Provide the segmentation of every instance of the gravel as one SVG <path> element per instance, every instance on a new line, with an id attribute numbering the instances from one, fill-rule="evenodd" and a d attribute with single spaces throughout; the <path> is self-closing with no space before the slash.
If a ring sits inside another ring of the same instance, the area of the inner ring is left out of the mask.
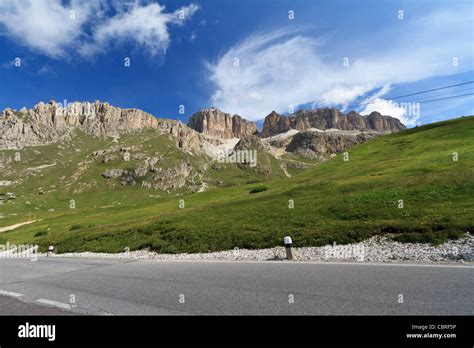
<path id="1" fill-rule="evenodd" d="M 293 248 L 294 259 L 298 261 L 348 261 L 381 262 L 440 263 L 450 262 L 474 263 L 474 236 L 466 232 L 465 237 L 455 240 L 451 240 L 443 244 L 435 246 L 429 244 L 415 243 L 402 243 L 394 241 L 388 236 L 374 236 L 362 242 L 345 245 L 329 245 L 321 247 L 299 247 Z M 80 257 L 148 260 L 200 260 L 223 261 L 245 261 L 286 260 L 286 254 L 284 246 L 264 249 L 253 250 L 245 249 L 237 249 L 217 252 L 184 254 L 161 254 L 145 250 L 141 250 L 119 253 L 99 253 L 89 252 L 56 254 L 52 257 Z"/>

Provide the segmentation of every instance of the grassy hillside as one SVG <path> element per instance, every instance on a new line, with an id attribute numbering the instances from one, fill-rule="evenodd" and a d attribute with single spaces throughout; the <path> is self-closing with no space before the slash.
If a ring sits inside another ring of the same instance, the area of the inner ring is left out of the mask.
<path id="1" fill-rule="evenodd" d="M 5 168 L 0 167 L 0 181 L 12 181 L 14 185 L 0 186 L 0 209 L 0 227 L 34 219 L 46 219 L 71 213 L 70 204 L 72 199 L 76 207 L 74 212 L 93 209 L 102 209 L 115 206 L 131 206 L 143 204 L 148 205 L 167 197 L 181 196 L 193 190 L 197 192 L 205 180 L 207 187 L 225 187 L 286 177 L 276 158 L 260 152 L 258 168 L 241 167 L 231 164 L 219 164 L 215 167 L 211 166 L 212 161 L 208 156 L 187 154 L 175 147 L 174 140 L 167 135 L 157 134 L 155 130 L 147 129 L 122 136 L 118 139 L 109 138 L 103 139 L 91 136 L 78 131 L 70 138 L 57 143 L 40 146 L 27 147 L 19 151 L 13 150 L 0 151 L 0 162 L 7 162 Z M 135 185 L 122 185 L 120 179 L 106 179 L 101 175 L 107 170 L 114 169 L 133 170 L 143 163 L 143 159 L 135 155 L 151 157 L 157 156 L 161 159 L 155 166 L 166 169 L 184 161 L 190 163 L 194 169 L 185 187 L 173 190 L 156 190 L 142 188 L 142 182 L 149 179 L 154 174 L 149 171 L 145 176 L 138 179 Z M 115 151 L 102 156 L 91 156 L 95 151 L 116 148 L 130 148 L 130 161 L 125 161 L 122 157 L 125 152 Z M 13 160 L 17 151 L 21 154 L 18 161 Z M 110 157 L 106 163 L 102 162 L 106 157 Z"/>
<path id="2" fill-rule="evenodd" d="M 291 235 L 297 246 L 358 241 L 375 234 L 393 233 L 399 241 L 439 242 L 462 235 L 466 231 L 474 231 L 474 116 L 432 124 L 381 137 L 351 148 L 348 161 L 344 161 L 342 154 L 289 178 L 279 175 L 282 179 L 211 189 L 202 193 L 150 197 L 154 192 L 130 188 L 113 190 L 76 193 L 77 209 L 63 209 L 39 214 L 42 220 L 10 232 L 0 233 L 0 242 L 21 243 L 38 243 L 43 249 L 50 244 L 56 245 L 58 252 L 91 250 L 89 251 L 119 252 L 128 247 L 132 250 L 148 247 L 159 252 L 190 252 L 224 250 L 234 248 L 259 248 L 281 245 L 283 235 Z M 26 220 L 23 201 L 15 203 L 19 215 L 0 221 L 4 225 Z M 238 183 L 254 182 L 244 175 Z M 48 197 L 48 204 L 57 204 L 53 195 Z M 267 188 L 255 193 L 249 192 L 260 186 Z M 185 206 L 182 210 L 178 207 L 182 198 Z M 222 175 L 232 176 L 232 168 Z M 294 201 L 294 208 L 289 208 L 290 199 Z M 67 204 L 67 199 L 62 197 L 61 205 Z M 459 160 L 453 161 L 455 151 Z"/>

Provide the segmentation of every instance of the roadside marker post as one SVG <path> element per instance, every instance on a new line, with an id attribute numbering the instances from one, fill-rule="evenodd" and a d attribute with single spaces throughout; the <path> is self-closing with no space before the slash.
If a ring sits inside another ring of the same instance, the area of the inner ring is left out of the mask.
<path id="1" fill-rule="evenodd" d="M 285 238 L 284 236 L 284 243 L 286 251 L 287 260 L 293 260 L 293 259 L 292 240 L 290 236 L 286 236 Z"/>
<path id="2" fill-rule="evenodd" d="M 48 256 L 52 255 L 54 248 L 54 246 L 50 246 L 49 245 L 48 250 L 47 256 L 50 257 Z"/>

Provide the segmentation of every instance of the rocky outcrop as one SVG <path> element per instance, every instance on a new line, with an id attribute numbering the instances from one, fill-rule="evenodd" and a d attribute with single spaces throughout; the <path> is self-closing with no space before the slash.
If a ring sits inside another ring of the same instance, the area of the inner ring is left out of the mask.
<path id="1" fill-rule="evenodd" d="M 207 141 L 202 135 L 178 121 L 157 118 L 150 114 L 138 109 L 125 109 L 112 106 L 107 103 L 97 102 L 93 103 L 85 102 L 70 103 L 65 107 L 52 101 L 48 103 L 40 102 L 31 109 L 24 109 L 17 111 L 5 109 L 0 118 L 0 149 L 11 148 L 17 148 L 54 142 L 69 136 L 72 130 L 77 129 L 91 135 L 101 137 L 114 137 L 137 130 L 147 128 L 155 129 L 161 133 L 167 133 L 174 137 L 177 147 L 188 153 L 202 153 L 206 151 Z"/>
<path id="2" fill-rule="evenodd" d="M 51 100 L 48 104 L 40 102 L 31 109 L 23 109 L 19 112 L 7 108 L 3 113 L 0 125 L 0 146 L 20 144 L 24 146 L 33 145 L 49 142 L 53 142 L 65 135 L 72 129 L 78 129 L 94 136 L 115 136 L 129 132 L 133 130 L 148 127 L 158 128 L 158 120 L 148 113 L 135 109 L 123 109 L 99 102 L 91 103 L 71 103 L 65 107 Z"/>
<path id="3" fill-rule="evenodd" d="M 158 122 L 160 130 L 173 136 L 176 141 L 176 146 L 181 149 L 186 153 L 199 154 L 203 154 L 208 152 L 207 148 L 211 145 L 205 137 L 194 130 L 188 127 L 179 121 L 160 119 Z"/>
<path id="4" fill-rule="evenodd" d="M 258 136 L 254 135 L 252 135 L 241 138 L 238 143 L 234 146 L 234 150 L 256 150 L 263 149 L 263 146 L 261 140 Z"/>
<path id="5" fill-rule="evenodd" d="M 357 134 L 348 134 L 347 132 L 327 131 L 325 132 L 311 131 L 296 133 L 286 147 L 286 151 L 290 152 L 321 161 L 336 153 L 342 152 L 355 145 L 364 142 L 377 136 L 378 134 L 374 132 L 361 132 Z"/>
<path id="6" fill-rule="evenodd" d="M 370 131 L 375 131 L 388 133 L 395 132 L 405 129 L 405 126 L 396 118 L 388 116 L 383 116 L 377 112 L 373 112 L 367 116 L 362 116 L 352 110 L 349 114 L 344 114 L 334 108 L 322 108 L 313 110 L 301 110 L 287 117 L 279 114 L 274 111 L 268 115 L 265 119 L 262 132 L 262 137 L 269 137 L 278 134 L 284 133 L 291 129 L 305 131 L 314 128 L 322 130 L 330 129 Z"/>
<path id="7" fill-rule="evenodd" d="M 187 184 L 192 174 L 196 172 L 188 161 L 179 160 L 174 163 L 169 163 L 169 166 L 165 168 L 156 166 L 160 160 L 157 156 L 150 158 L 145 158 L 145 160 L 133 169 L 120 169 L 114 168 L 105 170 L 102 174 L 102 177 L 106 179 L 120 179 L 120 183 L 125 186 L 134 186 L 140 181 L 143 188 L 158 190 L 174 190 L 182 188 Z"/>
<path id="8" fill-rule="evenodd" d="M 232 115 L 228 113 L 225 113 L 215 108 L 207 108 L 209 109 L 204 109 L 192 115 L 189 120 L 187 126 L 195 130 L 200 133 L 213 137 L 225 139 L 240 138 L 258 133 L 256 123 L 248 121 L 237 115 Z"/>
<path id="9" fill-rule="evenodd" d="M 262 136 L 266 138 L 274 135 L 284 133 L 291 129 L 290 118 L 279 114 L 274 111 L 272 111 L 269 115 L 265 117 L 264 123 L 262 131 Z"/>
<path id="10" fill-rule="evenodd" d="M 128 173 L 128 171 L 121 169 L 110 169 L 108 170 L 107 170 L 103 173 L 102 174 L 103 177 L 107 179 L 116 178 L 118 178 Z"/>

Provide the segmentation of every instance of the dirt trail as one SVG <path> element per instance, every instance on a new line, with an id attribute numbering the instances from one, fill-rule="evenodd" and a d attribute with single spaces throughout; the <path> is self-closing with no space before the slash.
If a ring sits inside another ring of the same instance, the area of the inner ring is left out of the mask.
<path id="1" fill-rule="evenodd" d="M 285 166 L 282 162 L 280 165 L 280 166 L 283 171 L 287 177 L 291 177 L 291 176 L 287 170 L 286 165 Z"/>
<path id="2" fill-rule="evenodd" d="M 32 221 L 21 222 L 23 223 L 18 223 L 13 225 L 2 227 L 0 227 L 0 233 L 10 231 L 15 229 L 24 225 L 30 224 L 35 222 L 38 220 L 30 220 Z"/>

